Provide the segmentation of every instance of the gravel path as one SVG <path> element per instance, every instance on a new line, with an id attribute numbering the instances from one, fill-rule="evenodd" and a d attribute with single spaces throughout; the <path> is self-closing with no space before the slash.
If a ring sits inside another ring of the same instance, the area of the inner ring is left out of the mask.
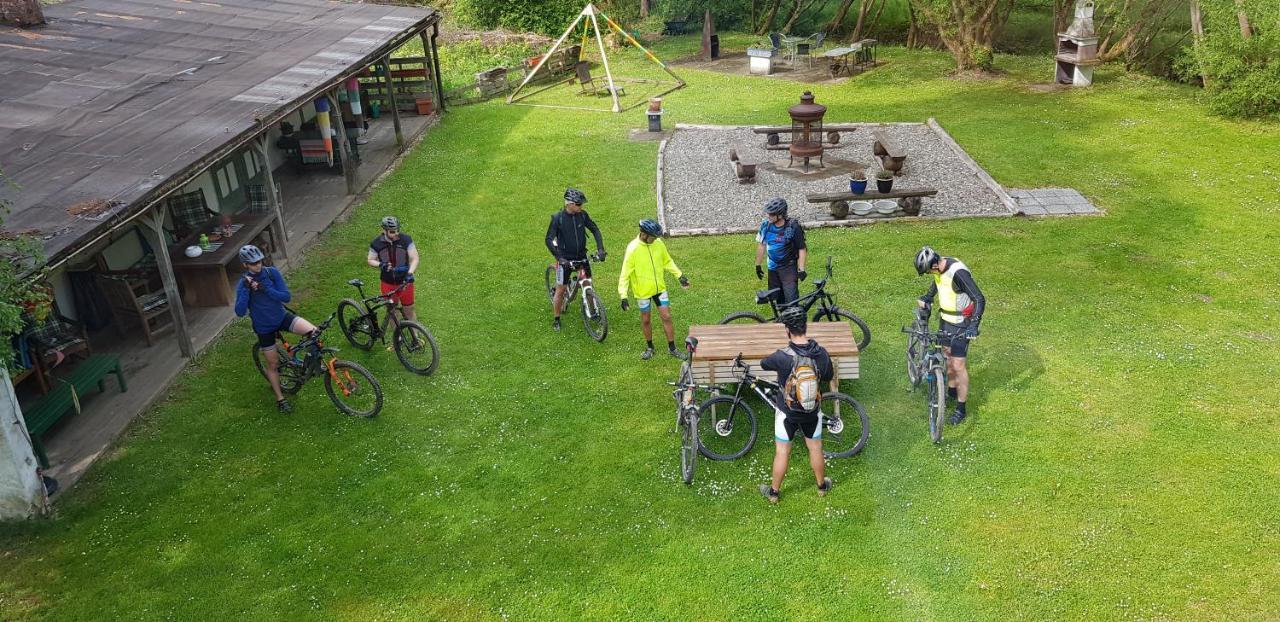
<path id="1" fill-rule="evenodd" d="M 831 121 L 827 124 L 858 125 L 857 131 L 842 134 L 840 148 L 827 151 L 826 164 L 832 170 L 806 176 L 778 172 L 788 165 L 787 151 L 766 151 L 764 136 L 754 134 L 750 128 L 703 128 L 679 127 L 665 146 L 661 163 L 663 210 L 667 228 L 678 235 L 682 230 L 716 228 L 751 228 L 759 225 L 763 203 L 776 195 L 787 199 L 791 213 L 805 222 L 816 221 L 820 215 L 827 215 L 827 205 L 806 203 L 805 193 L 848 191 L 848 169 L 865 165 L 874 190 L 874 172 L 880 168 L 872 155 L 873 131 L 879 128 L 908 153 L 903 174 L 895 179 L 895 188 L 930 187 L 938 190 L 938 195 L 923 199 L 921 217 L 1008 215 L 1010 211 L 1001 200 L 930 126 L 923 124 L 847 124 Z M 734 147 L 742 157 L 761 162 L 755 184 L 738 184 L 727 154 Z"/>

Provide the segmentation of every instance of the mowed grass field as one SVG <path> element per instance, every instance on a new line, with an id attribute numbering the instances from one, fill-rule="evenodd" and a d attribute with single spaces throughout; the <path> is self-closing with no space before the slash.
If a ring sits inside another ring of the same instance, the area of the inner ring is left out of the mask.
<path id="1" fill-rule="evenodd" d="M 963 220 L 810 232 L 812 257 L 834 256 L 836 300 L 864 316 L 874 330 L 860 379 L 843 384 L 869 410 L 872 437 L 862 455 L 829 463 L 835 491 L 819 500 L 799 446 L 778 507 L 758 496 L 773 452 L 767 415 L 754 451 L 735 463 L 701 462 L 692 488 L 680 483 L 669 386 L 679 363 L 666 356 L 642 363 L 639 316 L 617 310 L 616 274 L 637 219 L 653 216 L 656 145 L 626 140 L 643 115 L 561 111 L 489 103 L 451 110 L 348 222 L 335 225 L 288 275 L 298 308 L 318 322 L 348 293 L 347 278 L 377 278 L 362 260 L 382 214 L 398 214 L 424 256 L 418 279 L 419 315 L 441 341 L 442 365 L 432 378 L 413 377 L 387 351 L 343 351 L 380 377 L 388 403 L 376 420 L 339 416 L 317 382 L 304 388 L 291 415 L 276 414 L 269 390 L 250 365 L 248 322 L 238 322 L 185 373 L 166 402 L 140 419 L 114 452 L 58 503 L 53 518 L 0 526 L 0 619 L 630 620 L 1272 620 L 1280 618 L 1280 391 L 1278 375 L 1280 128 L 1210 117 L 1191 89 L 1104 69 L 1092 89 L 1046 94 L 1026 88 L 1051 76 L 1049 58 L 998 57 L 1007 74 L 989 80 L 953 79 L 947 55 L 888 48 L 881 68 L 837 86 L 814 87 L 830 118 L 842 121 L 938 121 L 1006 187 L 1074 187 L 1108 212 L 1101 218 Z M 982 336 L 972 348 L 973 416 L 936 446 L 928 441 L 921 397 L 906 390 L 900 329 L 927 283 L 910 266 L 915 249 L 926 243 L 969 264 L 989 300 Z M 542 287 L 545 227 L 567 184 L 584 189 L 612 256 L 595 273 L 609 307 L 610 335 L 603 345 L 590 340 L 573 314 L 556 335 Z M 669 239 L 668 246 L 694 287 L 671 294 L 678 331 L 752 305 L 754 242 L 750 236 Z M 665 123 L 781 123 L 802 85 L 685 70 L 688 87 L 667 98 Z M 634 55 L 623 54 L 620 71 L 647 76 Z M 670 56 L 697 44 L 688 39 L 657 50 Z"/>

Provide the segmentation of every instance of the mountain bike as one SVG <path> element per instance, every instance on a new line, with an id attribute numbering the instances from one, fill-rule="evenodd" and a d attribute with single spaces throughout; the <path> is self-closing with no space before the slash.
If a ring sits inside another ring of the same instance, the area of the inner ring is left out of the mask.
<path id="1" fill-rule="evenodd" d="M 277 333 L 278 370 L 281 390 L 290 395 L 298 393 L 307 381 L 318 376 L 323 376 L 326 393 L 339 411 L 349 415 L 369 418 L 378 415 L 383 404 L 383 394 L 379 383 L 371 373 L 357 363 L 335 358 L 336 348 L 326 347 L 320 339 L 321 334 L 329 328 L 336 315 L 336 311 L 319 325 L 311 336 L 305 337 L 291 347 L 284 336 Z M 263 356 L 255 341 L 253 349 L 253 358 L 259 373 L 266 377 Z"/>
<path id="2" fill-rule="evenodd" d="M 607 336 L 608 326 L 604 303 L 595 292 L 591 278 L 586 275 L 586 266 L 591 262 L 600 262 L 599 255 L 594 255 L 587 259 L 566 261 L 567 269 L 571 271 L 572 276 L 566 286 L 564 309 L 568 308 L 577 293 L 581 291 L 583 321 L 588 334 L 598 342 L 603 342 Z M 554 263 L 545 270 L 545 281 L 548 298 L 554 306 L 557 267 Z"/>
<path id="3" fill-rule="evenodd" d="M 840 458 L 853 456 L 863 449 L 869 437 L 869 420 L 861 404 L 848 395 L 834 391 L 822 393 L 819 408 L 823 423 L 822 435 L 824 456 L 828 458 Z M 727 407 L 729 414 L 722 421 L 732 422 L 738 411 L 745 413 L 751 423 L 751 433 L 747 444 L 739 451 L 728 455 L 735 458 L 747 453 L 755 439 L 755 415 L 742 397 L 743 389 L 750 387 L 767 405 L 775 409 L 782 398 L 781 389 L 777 383 L 752 375 L 750 365 L 744 363 L 740 353 L 733 362 L 733 366 L 741 376 L 733 395 L 721 395 L 711 398 L 700 407 L 705 412 L 706 408 Z"/>
<path id="4" fill-rule="evenodd" d="M 695 353 L 698 341 L 695 337 L 688 337 L 685 343 L 688 357 L 682 365 L 679 380 L 668 384 L 677 387 L 672 393 L 676 403 L 676 424 L 680 434 L 681 447 L 680 452 L 681 474 L 684 483 L 691 484 L 696 466 L 696 461 L 700 448 L 698 425 L 700 411 L 694 400 L 698 390 L 714 391 L 715 387 L 700 385 L 695 383 L 689 362 Z"/>
<path id="5" fill-rule="evenodd" d="M 941 331 L 931 332 L 928 327 L 928 312 L 923 310 L 917 313 L 911 327 L 903 327 L 901 331 L 908 335 L 907 360 L 907 375 L 913 391 L 927 380 L 926 395 L 927 417 L 930 437 L 935 444 L 941 441 L 945 415 L 947 382 L 946 377 L 946 360 L 942 345 L 950 343 L 950 337 Z"/>
<path id="6" fill-rule="evenodd" d="M 439 364 L 439 348 L 431 332 L 418 322 L 406 319 L 395 298 L 410 282 L 403 283 L 385 294 L 366 297 L 363 292 L 363 282 L 359 279 L 350 279 L 347 284 L 357 288 L 360 300 L 344 299 L 338 304 L 336 313 L 340 327 L 347 340 L 355 347 L 364 350 L 370 350 L 376 339 L 385 344 L 388 335 L 392 336 L 393 349 L 403 366 L 411 372 L 422 375 L 431 375 Z M 378 312 L 387 309 L 385 318 L 379 323 Z M 394 329 L 388 332 L 388 325 L 394 323 Z"/>
<path id="7" fill-rule="evenodd" d="M 769 304 L 772 311 L 772 317 L 767 319 L 758 313 L 750 311 L 742 311 L 729 314 L 720 320 L 718 324 L 726 324 L 734 322 L 778 322 L 780 311 L 789 307 L 799 307 L 804 309 L 806 316 L 817 305 L 817 311 L 812 314 L 812 321 L 851 321 L 859 332 L 857 345 L 860 353 L 865 350 L 871 339 L 870 329 L 862 319 L 852 312 L 836 305 L 833 294 L 826 289 L 832 276 L 832 259 L 829 255 L 826 262 L 826 276 L 813 282 L 815 290 L 790 303 L 779 303 L 777 299 L 781 292 L 779 288 L 757 291 L 756 304 Z"/>

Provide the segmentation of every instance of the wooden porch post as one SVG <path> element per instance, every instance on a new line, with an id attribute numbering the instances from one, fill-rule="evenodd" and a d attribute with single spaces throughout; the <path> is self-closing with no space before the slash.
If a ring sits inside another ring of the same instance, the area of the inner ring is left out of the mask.
<path id="1" fill-rule="evenodd" d="M 435 52 L 434 37 L 429 37 L 426 28 L 420 32 L 420 37 L 422 42 L 424 53 L 424 71 L 433 85 L 433 89 L 435 96 L 435 104 L 438 111 L 443 112 L 445 107 L 442 86 L 439 79 L 439 70 Z"/>
<path id="2" fill-rule="evenodd" d="M 387 93 L 386 101 L 390 105 L 396 140 L 398 151 L 403 151 L 404 147 L 404 140 L 395 92 L 395 88 L 391 73 L 388 56 L 383 57 L 379 62 L 384 77 L 386 93 Z"/>
<path id="3" fill-rule="evenodd" d="M 175 331 L 182 357 L 191 358 L 194 354 L 194 349 L 188 330 L 183 302 L 179 292 L 172 266 L 168 246 L 163 227 L 164 217 L 163 205 L 159 205 L 142 219 L 156 235 L 157 242 L 154 248 L 157 262 L 170 312 L 175 325 Z"/>
<path id="4" fill-rule="evenodd" d="M 268 195 L 268 201 L 275 215 L 273 223 L 273 237 L 278 240 L 279 251 L 285 260 L 289 260 L 289 255 L 287 247 L 288 236 L 282 212 L 282 207 L 276 192 L 276 186 L 267 147 L 267 135 L 264 133 L 254 140 L 254 145 L 264 166 L 266 191 Z"/>
<path id="5" fill-rule="evenodd" d="M 346 149 L 347 141 L 345 122 L 343 121 L 336 88 L 326 95 L 331 101 L 331 107 L 337 120 L 337 130 L 335 140 L 335 147 L 341 155 L 344 175 L 346 180 L 347 194 L 356 194 L 355 163 L 350 151 Z"/>

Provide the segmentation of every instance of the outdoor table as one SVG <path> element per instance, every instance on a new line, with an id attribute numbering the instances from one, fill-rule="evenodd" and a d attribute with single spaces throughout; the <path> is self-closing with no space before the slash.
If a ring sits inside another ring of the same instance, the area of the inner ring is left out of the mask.
<path id="1" fill-rule="evenodd" d="M 851 69 L 850 56 L 858 53 L 861 49 L 861 44 L 853 44 L 853 46 L 834 48 L 823 53 L 822 55 L 829 60 L 829 67 L 831 75 L 834 78 L 842 72 L 851 73 Z"/>
<path id="2" fill-rule="evenodd" d="M 798 44 L 802 43 L 809 39 L 809 37 L 784 36 L 780 37 L 782 42 L 787 48 L 787 56 L 791 65 L 794 66 L 796 62 Z"/>
<path id="3" fill-rule="evenodd" d="M 241 226 L 227 239 L 210 242 L 219 245 L 195 258 L 185 256 L 184 251 L 187 246 L 198 244 L 199 233 L 194 234 L 171 248 L 172 267 L 177 278 L 184 285 L 183 302 L 189 306 L 202 307 L 226 306 L 234 303 L 234 291 L 227 276 L 227 267 L 234 262 L 238 263 L 238 252 L 241 246 L 249 243 L 270 225 L 274 215 L 269 213 L 257 214 L 240 213 L 232 216 L 232 224 Z M 216 220 L 209 223 L 202 232 L 210 235 L 220 224 Z"/>
<path id="4" fill-rule="evenodd" d="M 748 324 L 702 325 L 690 326 L 689 335 L 698 339 L 698 345 L 689 366 L 698 384 L 724 384 L 736 382 L 741 375 L 732 367 L 734 359 L 741 353 L 745 364 L 750 365 L 754 374 L 762 373 L 759 366 L 762 359 L 787 346 L 788 340 L 785 327 L 779 323 L 752 323 Z M 836 372 L 835 381 L 859 378 L 859 354 L 852 326 L 847 322 L 832 322 L 823 321 L 808 323 L 807 335 L 828 350 Z M 765 378 L 772 378 L 772 374 L 765 374 Z"/>

